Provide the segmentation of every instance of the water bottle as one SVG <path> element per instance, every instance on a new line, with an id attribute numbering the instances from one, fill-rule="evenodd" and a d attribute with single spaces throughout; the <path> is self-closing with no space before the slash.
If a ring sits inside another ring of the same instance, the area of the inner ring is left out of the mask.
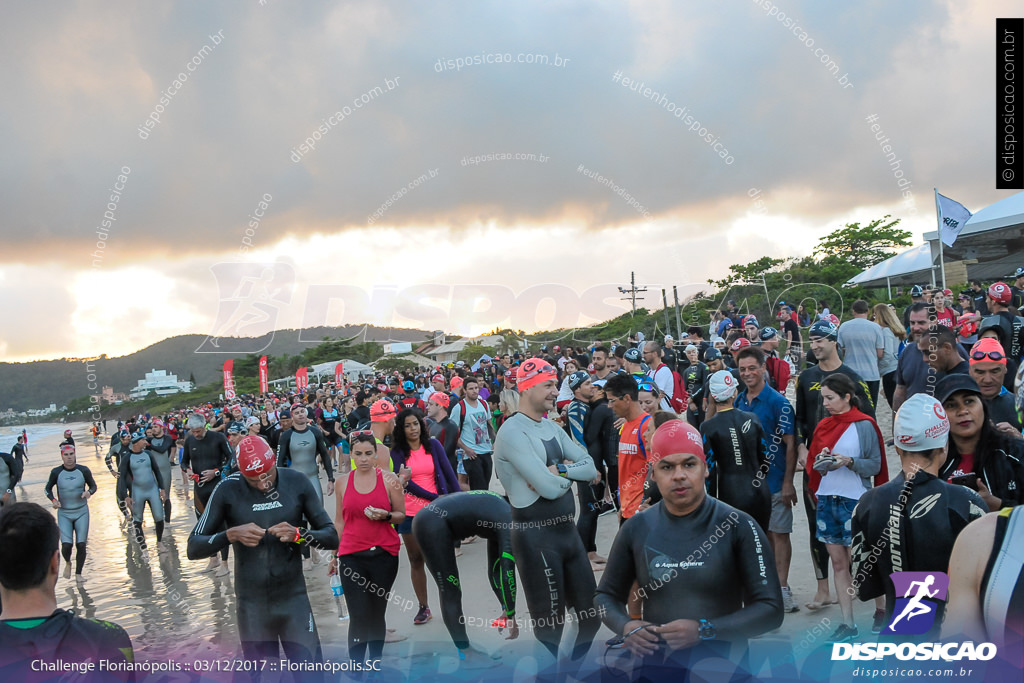
<path id="1" fill-rule="evenodd" d="M 340 575 L 336 572 L 332 572 L 330 580 L 330 586 L 338 608 L 338 615 L 339 620 L 347 620 L 349 617 L 347 613 L 344 597 L 343 587 L 340 579 Z"/>

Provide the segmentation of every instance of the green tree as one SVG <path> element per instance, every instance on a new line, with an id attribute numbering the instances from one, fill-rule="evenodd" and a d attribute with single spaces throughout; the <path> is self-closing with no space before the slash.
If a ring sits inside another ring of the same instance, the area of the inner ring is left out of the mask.
<path id="1" fill-rule="evenodd" d="M 415 370 L 417 365 L 414 361 L 404 358 L 392 356 L 386 356 L 377 361 L 374 366 L 378 372 L 389 373 L 396 371 L 396 370 L 402 373 Z"/>
<path id="2" fill-rule="evenodd" d="M 861 271 L 891 257 L 897 249 L 911 246 L 911 232 L 897 228 L 900 219 L 891 220 L 888 214 L 881 218 L 874 220 L 862 227 L 859 222 L 850 223 L 821 239 L 813 252 L 822 266 L 835 266 L 839 264 L 847 264 L 857 271 Z"/>
<path id="3" fill-rule="evenodd" d="M 469 344 L 461 350 L 456 359 L 462 360 L 469 364 L 476 362 L 483 354 L 494 357 L 495 349 L 481 344 Z"/>

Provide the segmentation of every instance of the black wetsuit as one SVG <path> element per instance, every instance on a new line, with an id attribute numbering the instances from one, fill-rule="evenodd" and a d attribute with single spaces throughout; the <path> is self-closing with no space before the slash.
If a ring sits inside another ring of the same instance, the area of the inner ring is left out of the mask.
<path id="1" fill-rule="evenodd" d="M 688 422 L 698 428 L 703 421 L 705 412 L 703 406 L 703 402 L 706 395 L 705 390 L 705 383 L 709 375 L 707 366 L 699 361 L 689 365 L 682 374 L 690 398 L 697 406 L 695 411 L 688 408 L 686 413 Z"/>
<path id="2" fill-rule="evenodd" d="M 145 548 L 146 544 L 142 529 L 144 510 L 148 502 L 154 520 L 157 542 L 161 542 L 164 528 L 163 508 L 159 493 L 162 489 L 166 493 L 166 486 L 159 469 L 156 455 L 147 450 L 136 452 L 130 450 L 121 459 L 117 489 L 118 495 L 123 501 L 127 496 L 132 498 L 132 513 L 136 536 L 141 548 Z"/>
<path id="3" fill-rule="evenodd" d="M 700 429 L 710 474 L 707 483 L 708 494 L 715 498 L 751 515 L 763 530 L 767 531 L 771 514 L 771 494 L 765 478 L 768 470 L 766 436 L 758 418 L 755 414 L 737 409 L 716 412 L 712 418 L 701 424 Z"/>
<path id="4" fill-rule="evenodd" d="M 122 460 L 126 455 L 130 453 L 130 445 L 121 443 L 118 436 L 118 441 L 112 445 L 104 459 L 105 464 L 109 471 L 115 478 L 119 477 L 119 472 Z M 116 498 L 119 509 L 125 518 L 129 517 L 130 512 L 125 504 L 123 495 L 119 486 L 116 493 Z"/>
<path id="5" fill-rule="evenodd" d="M 11 454 L 18 462 L 23 468 L 24 464 L 24 460 L 26 457 L 24 446 L 20 443 L 16 443 L 11 450 Z"/>
<path id="6" fill-rule="evenodd" d="M 796 393 L 795 423 L 797 442 L 809 447 L 814 431 L 821 420 L 828 416 L 821 397 L 821 382 L 830 375 L 837 373 L 845 374 L 852 379 L 856 387 L 856 394 L 859 400 L 859 409 L 873 418 L 875 414 L 874 406 L 870 399 L 870 391 L 867 385 L 859 375 L 847 365 L 842 364 L 835 370 L 823 371 L 818 364 L 810 365 L 797 377 Z M 809 487 L 808 477 L 805 473 L 803 480 L 803 500 L 809 531 L 809 545 L 817 580 L 823 580 L 828 578 L 830 559 L 824 543 L 817 539 L 817 502 Z M 807 359 L 811 358 L 810 351 Z"/>
<path id="7" fill-rule="evenodd" d="M 16 497 L 13 489 L 19 482 L 23 473 L 23 469 L 18 460 L 8 453 L 0 453 L 0 498 L 10 489 L 11 492 L 8 498 L 8 504 L 12 504 L 16 502 Z M 5 504 L 0 500 L 0 508 Z"/>
<path id="8" fill-rule="evenodd" d="M 994 533 L 992 552 L 987 562 L 980 585 L 979 600 L 983 619 L 990 640 L 996 643 L 1003 658 L 1010 659 L 1014 656 L 1006 653 L 1015 653 L 1019 667 L 1024 661 L 1024 554 L 1021 549 L 1021 542 L 1024 537 L 1024 509 L 1006 507 L 999 512 Z"/>
<path id="9" fill-rule="evenodd" d="M 866 491 L 859 500 L 852 516 L 851 575 L 859 597 L 864 602 L 885 594 L 887 624 L 891 619 L 897 595 L 889 575 L 894 572 L 922 571 L 947 572 L 952 549 L 957 536 L 970 522 L 984 515 L 988 509 L 978 494 L 967 487 L 948 484 L 925 471 L 919 469 L 909 482 L 903 472 L 887 483 Z M 932 630 L 919 638 L 931 640 L 938 635 L 946 602 L 936 600 L 937 612 Z"/>
<path id="10" fill-rule="evenodd" d="M 295 661 L 322 661 L 322 653 L 303 575 L 300 545 L 310 545 L 335 552 L 340 544 L 337 532 L 306 476 L 296 471 L 278 468 L 276 486 L 268 493 L 253 488 L 238 472 L 229 476 L 217 485 L 203 513 L 188 539 L 187 557 L 193 560 L 211 556 L 229 545 L 234 545 L 238 628 L 244 654 L 249 659 L 278 659 L 278 639 L 283 646 L 286 658 Z M 267 533 L 256 547 L 229 543 L 225 529 L 252 523 L 267 529 L 281 522 L 286 522 L 300 529 L 304 543 L 284 542 Z M 309 529 L 302 528 L 303 519 L 311 520 Z"/>
<path id="11" fill-rule="evenodd" d="M 185 439 L 180 465 L 181 470 L 185 471 L 191 468 L 194 473 L 200 475 L 203 471 L 213 469 L 219 472 L 230 463 L 233 453 L 227 438 L 221 433 L 207 430 L 203 439 L 196 439 L 192 434 L 188 434 Z M 208 482 L 194 482 L 194 492 L 197 516 L 201 514 L 200 503 L 205 506 L 218 482 L 216 478 Z"/>
<path id="12" fill-rule="evenodd" d="M 476 535 L 487 539 L 487 566 L 491 587 L 506 617 L 515 616 L 516 596 L 515 561 L 511 542 L 512 515 L 510 505 L 496 493 L 489 491 L 468 491 L 442 496 L 428 504 L 414 517 L 412 531 L 418 541 L 427 567 L 437 583 L 444 622 L 457 648 L 466 649 L 469 643 L 462 606 L 462 592 L 454 550 L 458 539 Z"/>
<path id="13" fill-rule="evenodd" d="M 99 671 L 97 661 L 108 660 L 114 666 L 127 662 L 135 662 L 130 638 L 123 628 L 111 622 L 78 617 L 69 611 L 58 609 L 44 619 L 0 620 L 0 680 L 12 681 L 58 680 L 58 673 L 39 673 L 39 669 L 32 671 L 33 663 L 38 667 L 40 662 L 50 664 L 62 662 L 79 663 L 91 660 L 96 668 L 82 676 L 68 671 L 62 676 L 69 680 L 112 681 L 134 681 L 137 675 L 130 671 Z M 13 623 L 24 626 L 42 622 L 29 628 L 14 627 Z"/>
<path id="14" fill-rule="evenodd" d="M 680 517 L 670 514 L 662 502 L 634 515 L 622 526 L 615 540 L 594 601 L 605 624 L 615 633 L 621 635 L 630 619 L 626 605 L 634 580 L 639 586 L 638 594 L 644 601 L 643 620 L 662 625 L 678 619 L 707 620 L 715 627 L 716 638 L 672 654 L 669 658 L 675 665 L 712 655 L 735 657 L 743 655 L 729 652 L 732 647 L 744 649 L 748 639 L 779 627 L 783 620 L 782 594 L 773 556 L 766 534 L 749 515 L 711 497 L 707 497 L 693 513 Z M 662 652 L 645 659 L 645 664 L 658 665 L 667 657 Z"/>
<path id="15" fill-rule="evenodd" d="M 167 494 L 163 504 L 165 522 L 170 522 L 171 508 L 171 500 L 170 491 L 172 483 L 172 464 L 171 459 L 174 452 L 175 444 L 174 440 L 165 432 L 163 436 L 149 439 L 149 450 L 156 456 Z"/>
<path id="16" fill-rule="evenodd" d="M 45 494 L 50 501 L 55 500 L 54 487 L 58 490 L 56 496 L 61 506 L 56 513 L 61 536 L 61 552 L 66 562 L 70 563 L 72 543 L 76 548 L 76 574 L 81 574 L 85 563 L 90 517 L 87 501 L 81 497 L 87 489 L 92 496 L 97 492 L 97 485 L 89 468 L 77 463 L 71 470 L 61 465 L 52 469 L 45 487 Z"/>

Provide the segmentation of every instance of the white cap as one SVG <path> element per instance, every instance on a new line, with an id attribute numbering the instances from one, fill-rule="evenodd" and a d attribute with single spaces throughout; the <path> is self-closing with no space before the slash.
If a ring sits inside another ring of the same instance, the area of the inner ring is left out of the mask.
<path id="1" fill-rule="evenodd" d="M 698 347 L 696 345 L 692 344 L 688 344 L 684 349 L 684 353 L 688 353 L 692 350 L 693 351 L 699 351 Z"/>
<path id="2" fill-rule="evenodd" d="M 664 341 L 674 341 L 674 339 L 672 335 L 665 335 L 664 337 Z"/>
<path id="3" fill-rule="evenodd" d="M 903 450 L 916 452 L 929 451 L 946 445 L 950 429 L 949 421 L 941 403 L 933 397 L 925 393 L 917 393 L 904 402 L 897 413 L 894 423 L 894 445 Z"/>
<path id="4" fill-rule="evenodd" d="M 709 390 L 713 398 L 717 401 L 722 402 L 732 397 L 737 391 L 737 383 L 735 378 L 732 373 L 726 370 L 721 370 L 712 374 L 709 381 Z"/>

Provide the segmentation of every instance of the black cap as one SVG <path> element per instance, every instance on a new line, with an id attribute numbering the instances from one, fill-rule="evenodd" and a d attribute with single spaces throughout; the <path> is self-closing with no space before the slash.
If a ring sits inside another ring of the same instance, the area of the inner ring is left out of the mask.
<path id="1" fill-rule="evenodd" d="M 763 341 L 772 339 L 778 337 L 778 332 L 775 328 L 770 326 L 766 326 L 761 329 L 759 333 L 759 338 Z"/>
<path id="2" fill-rule="evenodd" d="M 722 353 L 716 348 L 712 347 L 708 347 L 704 354 L 704 362 L 708 363 L 712 361 L 722 359 Z"/>
<path id="3" fill-rule="evenodd" d="M 981 395 L 980 389 L 976 381 L 969 375 L 965 373 L 956 373 L 945 376 L 937 383 L 935 389 L 935 398 L 941 402 L 945 402 L 950 396 L 959 391 L 969 391 Z"/>
<path id="4" fill-rule="evenodd" d="M 569 376 L 568 381 L 569 388 L 574 392 L 586 381 L 590 379 L 590 375 L 584 371 L 576 371 Z"/>
<path id="5" fill-rule="evenodd" d="M 838 336 L 838 328 L 830 321 L 822 320 L 818 320 L 810 326 L 808 333 L 808 337 L 822 337 L 836 341 Z"/>
<path id="6" fill-rule="evenodd" d="M 624 355 L 624 360 L 634 363 L 640 363 L 642 359 L 641 352 L 639 348 L 634 347 L 627 350 Z"/>
<path id="7" fill-rule="evenodd" d="M 923 296 L 923 288 L 919 285 L 914 285 L 910 291 L 911 298 L 915 298 Z"/>
<path id="8" fill-rule="evenodd" d="M 282 408 L 278 413 L 279 419 L 287 419 L 291 418 L 291 412 L 289 408 Z"/>

